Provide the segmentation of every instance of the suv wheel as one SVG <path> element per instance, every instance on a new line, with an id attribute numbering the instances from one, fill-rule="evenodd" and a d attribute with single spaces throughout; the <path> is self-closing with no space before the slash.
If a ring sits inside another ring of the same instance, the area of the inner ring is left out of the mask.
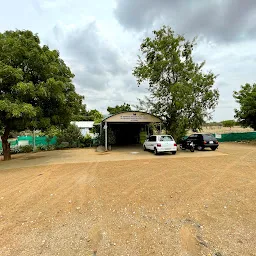
<path id="1" fill-rule="evenodd" d="M 154 154 L 157 155 L 158 155 L 158 153 L 157 148 L 154 148 Z"/>
<path id="2" fill-rule="evenodd" d="M 145 144 L 143 147 L 144 151 L 147 151 L 147 147 L 146 149 Z"/>
<path id="3" fill-rule="evenodd" d="M 205 148 L 204 147 L 199 145 L 198 147 L 197 145 L 197 150 L 201 151 Z"/>
<path id="4" fill-rule="evenodd" d="M 171 151 L 172 155 L 175 155 L 177 151 L 172 151 L 172 153 Z"/>
<path id="5" fill-rule="evenodd" d="M 211 150 L 215 151 L 217 148 L 218 147 L 211 147 Z"/>

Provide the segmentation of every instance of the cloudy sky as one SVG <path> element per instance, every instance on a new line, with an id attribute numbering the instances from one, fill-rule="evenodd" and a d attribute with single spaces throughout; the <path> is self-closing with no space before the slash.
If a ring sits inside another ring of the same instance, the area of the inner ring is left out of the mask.
<path id="1" fill-rule="evenodd" d="M 0 0 L 0 31 L 19 29 L 28 29 L 39 34 L 42 43 L 47 44 L 53 49 L 58 49 L 62 57 L 75 75 L 74 83 L 79 93 L 85 95 L 85 102 L 89 109 L 96 108 L 105 113 L 107 106 L 113 106 L 124 102 L 134 104 L 147 93 L 147 86 L 138 87 L 135 79 L 132 75 L 132 69 L 136 64 L 139 46 L 144 37 L 151 34 L 151 30 L 160 28 L 163 24 L 171 26 L 176 33 L 183 34 L 188 38 L 198 37 L 198 45 L 193 56 L 197 62 L 206 60 L 205 70 L 210 70 L 219 75 L 215 86 L 219 88 L 220 94 L 219 104 L 213 116 L 216 121 L 233 118 L 234 113 L 233 109 L 237 106 L 232 96 L 234 90 L 238 90 L 241 84 L 255 82 L 256 46 L 256 0 L 250 0 L 156 0 L 36 0 Z"/>

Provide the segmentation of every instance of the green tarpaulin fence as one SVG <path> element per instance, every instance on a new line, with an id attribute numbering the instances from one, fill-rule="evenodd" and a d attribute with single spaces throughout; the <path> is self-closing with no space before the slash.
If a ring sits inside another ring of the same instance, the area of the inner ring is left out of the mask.
<path id="1" fill-rule="evenodd" d="M 220 142 L 226 142 L 239 141 L 243 141 L 256 140 L 256 132 L 247 132 L 243 133 L 236 133 L 218 134 L 214 134 L 214 135 L 218 140 Z"/>
<path id="2" fill-rule="evenodd" d="M 20 136 L 15 140 L 10 140 L 11 147 L 17 146 L 19 141 L 28 141 L 29 145 L 33 145 L 33 136 Z M 44 146 L 48 145 L 47 138 L 46 136 L 36 136 L 35 141 L 36 146 Z M 55 137 L 50 140 L 49 145 L 55 145 L 57 142 L 57 137 Z M 0 151 L 2 148 L 2 142 L 0 142 Z"/>
<path id="3" fill-rule="evenodd" d="M 235 133 L 217 134 L 213 134 L 214 137 L 220 142 L 228 142 L 241 141 L 245 141 L 256 140 L 256 132 L 246 132 L 244 133 Z M 189 136 L 186 136 L 182 138 L 185 139 Z"/>

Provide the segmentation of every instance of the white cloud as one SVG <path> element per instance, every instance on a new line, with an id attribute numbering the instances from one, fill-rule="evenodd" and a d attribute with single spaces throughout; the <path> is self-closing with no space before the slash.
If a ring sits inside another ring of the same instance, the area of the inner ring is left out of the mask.
<path id="1" fill-rule="evenodd" d="M 55 8 L 59 7 L 58 8 L 72 4 L 72 1 L 70 0 L 37 0 L 36 2 L 38 3 L 41 9 L 51 9 Z"/>
<path id="2" fill-rule="evenodd" d="M 163 24 L 170 25 L 179 33 L 183 33 L 190 38 L 199 34 L 199 41 L 194 55 L 196 61 L 206 60 L 205 70 L 212 70 L 215 74 L 219 74 L 215 86 L 219 88 L 221 97 L 214 115 L 215 120 L 229 119 L 233 118 L 235 103 L 232 95 L 234 90 L 238 90 L 242 84 L 254 82 L 255 78 L 254 70 L 256 58 L 255 41 L 256 30 L 253 22 L 247 22 L 254 18 L 256 14 L 255 10 L 256 2 L 252 0 L 239 1 L 234 0 L 232 8 L 228 9 L 230 0 L 223 5 L 223 1 L 209 1 L 208 7 L 200 0 L 190 5 L 185 0 L 162 0 L 158 1 L 150 0 L 130 1 L 122 0 L 99 1 L 91 0 L 84 1 L 80 0 L 26 0 L 22 1 L 10 0 L 1 4 L 0 31 L 11 29 L 30 29 L 39 34 L 42 42 L 60 51 L 61 56 L 70 67 L 76 77 L 74 81 L 78 91 L 85 96 L 85 102 L 89 108 L 97 108 L 104 112 L 109 105 L 121 104 L 125 102 L 135 104 L 137 97 L 141 98 L 147 93 L 146 85 L 138 87 L 135 79 L 132 75 L 132 70 L 136 64 L 138 51 L 141 42 L 144 37 L 150 35 L 152 30 Z M 208 16 L 207 11 L 211 10 L 212 15 Z M 221 12 L 216 6 L 224 8 Z M 195 15 L 203 12 L 205 15 Z M 220 15 L 226 13 L 225 18 Z M 177 8 L 181 6 L 185 8 Z M 19 11 L 23 8 L 23 12 Z"/>

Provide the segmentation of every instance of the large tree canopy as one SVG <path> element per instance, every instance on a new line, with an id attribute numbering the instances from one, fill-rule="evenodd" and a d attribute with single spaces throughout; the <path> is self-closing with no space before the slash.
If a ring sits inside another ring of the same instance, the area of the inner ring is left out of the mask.
<path id="1" fill-rule="evenodd" d="M 218 90 L 212 88 L 215 81 L 216 76 L 210 72 L 206 73 L 202 71 L 205 62 L 199 64 L 194 62 L 192 56 L 192 52 L 195 45 L 195 39 L 191 42 L 186 40 L 182 35 L 175 35 L 171 28 L 165 26 L 158 31 L 154 31 L 154 38 L 145 38 L 140 48 L 142 55 L 139 59 L 138 63 L 133 72 L 139 84 L 145 81 L 149 82 L 149 88 L 150 96 L 143 100 L 141 100 L 142 108 L 143 109 L 161 117 L 164 121 L 166 130 L 172 134 L 177 139 L 185 134 L 186 130 L 190 129 L 201 128 L 203 121 L 211 115 L 210 111 L 214 109 L 217 104 L 219 96 Z"/>
<path id="2" fill-rule="evenodd" d="M 117 114 L 123 112 L 131 111 L 132 110 L 130 105 L 125 103 L 122 105 L 117 105 L 114 107 L 110 107 L 110 105 L 107 109 L 107 111 L 110 112 L 108 113 L 112 115 Z"/>
<path id="3" fill-rule="evenodd" d="M 0 34 L 0 126 L 4 127 L 4 132 L 2 136 L 2 141 L 4 153 L 4 160 L 10 159 L 10 148 L 7 140 L 11 130 L 22 130 L 26 128 L 46 129 L 53 125 L 66 127 L 70 122 L 72 115 L 80 110 L 83 97 L 79 95 L 75 92 L 75 88 L 72 82 L 73 75 L 62 59 L 60 59 L 58 51 L 49 49 L 48 46 L 42 45 L 40 43 L 39 37 L 30 31 L 7 31 Z"/>
<path id="4" fill-rule="evenodd" d="M 240 105 L 240 110 L 236 109 L 235 111 L 236 115 L 235 116 L 242 125 L 246 127 L 250 127 L 256 130 L 256 84 L 251 85 L 247 83 L 243 86 L 242 86 L 240 91 L 236 91 L 234 92 L 234 96 L 236 100 Z"/>

